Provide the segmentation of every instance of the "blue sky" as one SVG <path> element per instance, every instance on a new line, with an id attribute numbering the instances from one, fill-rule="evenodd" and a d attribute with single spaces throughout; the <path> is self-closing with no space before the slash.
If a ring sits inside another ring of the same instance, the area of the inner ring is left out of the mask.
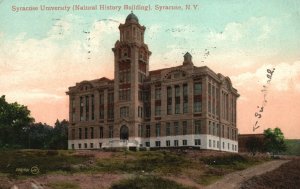
<path id="1" fill-rule="evenodd" d="M 300 40 L 300 1 L 296 0 L 250 0 L 225 0 L 211 1 L 189 0 L 98 0 L 0 0 L 0 91 L 5 94 L 9 100 L 27 104 L 38 121 L 46 122 L 50 124 L 55 122 L 56 118 L 67 118 L 68 97 L 64 94 L 68 87 L 80 81 L 98 78 L 104 76 L 113 78 L 113 55 L 111 49 L 119 38 L 118 27 L 119 23 L 123 23 L 130 11 L 126 10 L 116 11 L 49 11 L 13 12 L 11 6 L 37 6 L 44 5 L 48 6 L 97 5 L 101 4 L 110 5 L 152 5 L 152 11 L 133 11 L 138 17 L 141 24 L 146 26 L 145 41 L 152 52 L 150 60 L 150 70 L 179 65 L 182 63 L 184 52 L 189 51 L 192 55 L 195 66 L 201 66 L 206 65 L 215 71 L 230 77 L 234 85 L 240 92 L 238 121 L 241 133 L 250 132 L 254 120 L 254 113 L 261 100 L 260 91 L 266 80 L 265 75 L 265 70 L 272 67 L 276 69 L 270 93 L 270 101 L 263 122 L 265 126 L 280 126 L 292 122 L 284 130 L 292 137 L 300 136 L 300 130 L 295 132 L 296 125 L 300 123 L 300 118 L 295 118 L 299 109 L 289 110 L 291 106 L 300 107 Z M 184 6 L 187 4 L 198 5 L 200 9 L 188 11 L 153 11 L 155 5 L 177 5 Z M 41 111 L 41 105 L 48 107 L 48 112 Z M 205 49 L 210 50 L 210 56 L 204 56 Z M 287 111 L 279 114 L 278 109 Z M 62 107 L 58 112 L 56 107 Z M 84 31 L 91 32 L 87 35 Z"/>

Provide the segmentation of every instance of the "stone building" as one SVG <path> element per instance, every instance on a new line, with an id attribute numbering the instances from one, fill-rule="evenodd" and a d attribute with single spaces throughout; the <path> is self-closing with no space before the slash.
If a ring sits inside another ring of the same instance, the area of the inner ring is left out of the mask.
<path id="1" fill-rule="evenodd" d="M 239 147 L 237 139 L 238 131 L 236 123 L 236 102 L 239 95 L 228 77 L 216 73 L 206 66 L 197 67 L 193 64 L 191 54 L 185 53 L 183 64 L 173 67 L 149 71 L 149 58 L 151 53 L 147 45 L 144 41 L 145 27 L 140 25 L 137 17 L 132 13 L 127 16 L 125 24 L 119 24 L 120 37 L 112 50 L 114 54 L 114 79 L 102 78 L 89 81 L 83 81 L 69 88 L 69 115 L 70 119 L 68 149 L 92 149 L 122 147 L 149 147 L 153 148 L 166 147 L 198 147 L 202 149 L 206 149 L 237 152 Z"/>

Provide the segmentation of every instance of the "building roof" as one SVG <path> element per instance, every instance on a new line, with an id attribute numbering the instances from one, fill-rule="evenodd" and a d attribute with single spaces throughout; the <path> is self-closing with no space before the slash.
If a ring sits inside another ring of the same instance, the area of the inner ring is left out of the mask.
<path id="1" fill-rule="evenodd" d="M 139 21 L 137 16 L 132 12 L 126 17 L 126 23 L 129 22 L 137 22 L 138 24 Z"/>

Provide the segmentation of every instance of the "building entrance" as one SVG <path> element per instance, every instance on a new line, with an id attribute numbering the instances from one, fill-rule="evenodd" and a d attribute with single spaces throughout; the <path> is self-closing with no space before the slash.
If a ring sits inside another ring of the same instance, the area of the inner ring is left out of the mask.
<path id="1" fill-rule="evenodd" d="M 129 134 L 129 130 L 127 126 L 123 125 L 120 129 L 120 139 L 123 140 L 128 140 Z"/>

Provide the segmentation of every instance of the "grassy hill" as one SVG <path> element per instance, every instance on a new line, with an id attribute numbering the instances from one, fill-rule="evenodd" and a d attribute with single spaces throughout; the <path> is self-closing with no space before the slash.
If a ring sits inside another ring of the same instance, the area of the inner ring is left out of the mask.
<path id="1" fill-rule="evenodd" d="M 82 187 L 82 183 L 90 183 L 85 180 L 92 180 L 97 178 L 95 182 L 99 182 L 99 179 L 107 177 L 110 179 L 103 179 L 106 184 L 102 188 L 120 189 L 123 188 L 135 188 L 154 189 L 165 188 L 176 189 L 195 188 L 181 183 L 184 182 L 199 186 L 207 185 L 221 178 L 226 174 L 239 170 L 245 169 L 251 166 L 268 160 L 268 158 L 256 157 L 230 153 L 193 150 L 180 150 L 142 151 L 138 152 L 122 151 L 115 152 L 93 151 L 86 150 L 78 151 L 58 151 L 36 150 L 11 150 L 7 151 L 0 151 L 0 182 L 5 183 L 6 177 L 17 182 L 21 179 L 24 180 L 24 188 L 26 188 L 26 180 L 33 178 L 38 181 L 51 188 L 81 188 L 93 188 L 93 186 Z M 39 169 L 32 171 L 32 167 Z M 5 184 L 1 187 L 6 188 Z"/>
<path id="2" fill-rule="evenodd" d="M 286 139 L 285 141 L 287 145 L 287 152 L 286 150 L 285 154 L 290 155 L 295 155 L 300 156 L 300 139 Z"/>

